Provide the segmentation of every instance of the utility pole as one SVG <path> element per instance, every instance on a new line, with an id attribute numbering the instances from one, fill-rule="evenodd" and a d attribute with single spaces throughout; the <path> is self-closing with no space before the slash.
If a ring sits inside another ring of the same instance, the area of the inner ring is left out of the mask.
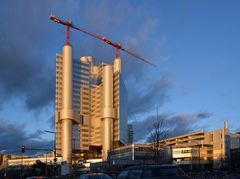
<path id="1" fill-rule="evenodd" d="M 24 175 L 23 166 L 23 155 L 25 152 L 25 145 L 22 145 L 21 148 L 22 155 L 21 158 L 21 172 L 20 176 L 21 174 L 20 178 L 22 179 Z"/>

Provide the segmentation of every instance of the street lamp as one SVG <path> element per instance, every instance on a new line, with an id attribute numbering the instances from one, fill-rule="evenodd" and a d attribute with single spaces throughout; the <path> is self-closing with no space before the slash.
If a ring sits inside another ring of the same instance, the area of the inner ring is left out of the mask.
<path id="1" fill-rule="evenodd" d="M 44 132 L 54 134 L 54 164 L 56 165 L 57 158 L 56 157 L 56 132 L 47 130 L 44 130 Z"/>

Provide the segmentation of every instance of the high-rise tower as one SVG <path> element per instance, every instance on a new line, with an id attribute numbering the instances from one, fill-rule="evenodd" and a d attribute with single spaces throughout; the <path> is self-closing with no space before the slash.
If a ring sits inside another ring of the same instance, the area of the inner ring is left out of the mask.
<path id="1" fill-rule="evenodd" d="M 71 131 L 68 127 L 68 131 L 72 133 L 63 141 L 63 137 L 64 139 L 66 134 L 62 132 L 64 124 L 61 115 L 63 110 L 64 96 L 64 65 L 64 53 L 61 55 L 57 55 L 57 63 L 56 70 L 57 68 L 56 81 L 56 129 L 57 133 L 56 142 L 56 146 L 61 150 L 57 150 L 58 154 L 64 155 L 63 142 L 66 140 L 71 144 L 72 152 L 77 153 L 81 153 L 85 155 L 85 158 L 97 158 L 102 157 L 106 161 L 108 156 L 108 151 L 119 146 L 126 145 L 128 141 L 127 114 L 127 92 L 121 74 L 121 58 L 114 59 L 114 65 L 106 64 L 102 63 L 97 66 L 94 65 L 94 61 L 92 57 L 82 57 L 78 60 L 73 60 L 72 67 L 72 97 L 73 95 L 72 105 L 73 113 L 72 126 Z"/>

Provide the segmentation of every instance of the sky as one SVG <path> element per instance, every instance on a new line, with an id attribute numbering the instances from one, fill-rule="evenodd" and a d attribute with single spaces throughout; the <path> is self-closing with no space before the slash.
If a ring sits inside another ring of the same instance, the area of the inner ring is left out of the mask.
<path id="1" fill-rule="evenodd" d="M 133 0 L 129 1 L 105 0 L 100 1 L 96 0 L 68 0 L 45 0 L 39 1 L 27 0 L 21 1 L 15 0 L 1 1 L 0 10 L 1 25 L 0 31 L 0 153 L 19 153 L 21 144 L 31 148 L 53 148 L 54 136 L 44 130 L 54 131 L 55 68 L 56 53 L 61 53 L 65 40 L 65 27 L 48 20 L 51 13 L 64 20 L 71 20 L 77 26 L 99 35 L 105 36 L 115 42 L 121 43 L 123 47 L 154 63 L 156 68 L 144 63 L 121 51 L 123 76 L 128 93 L 129 122 L 133 125 L 135 143 L 141 143 L 146 141 L 157 117 L 163 120 L 169 137 L 204 130 L 208 131 L 223 128 L 223 122 L 228 121 L 231 132 L 240 131 L 240 93 L 240 72 L 239 68 L 240 64 L 240 20 L 240 1 L 236 0 L 203 0 L 199 1 L 189 0 L 173 0 L 169 1 L 159 0 Z M 74 59 L 85 55 L 94 57 L 97 64 L 102 62 L 113 63 L 115 52 L 114 48 L 89 36 L 72 30 L 71 35 L 71 41 L 74 51 Z"/>

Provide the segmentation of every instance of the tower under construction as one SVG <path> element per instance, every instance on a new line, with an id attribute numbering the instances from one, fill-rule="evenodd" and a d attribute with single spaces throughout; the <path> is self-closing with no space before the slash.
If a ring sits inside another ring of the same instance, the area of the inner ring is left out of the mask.
<path id="1" fill-rule="evenodd" d="M 72 154 L 79 154 L 85 158 L 102 158 L 107 161 L 109 151 L 120 146 L 130 143 L 128 137 L 132 140 L 132 136 L 128 134 L 129 129 L 127 122 L 127 91 L 121 76 L 121 66 L 120 51 L 123 51 L 131 56 L 148 64 L 154 66 L 154 64 L 129 50 L 122 47 L 120 43 L 113 42 L 104 36 L 98 35 L 83 29 L 72 24 L 72 21 L 64 21 L 51 14 L 50 19 L 59 24 L 66 26 L 66 45 L 64 46 L 62 54 L 57 55 L 56 66 L 56 141 L 57 153 L 62 155 L 64 161 L 71 164 L 72 158 Z M 89 36 L 102 41 L 116 49 L 116 55 L 113 65 L 103 63 L 99 65 L 95 65 L 92 57 L 82 57 L 78 60 L 72 58 L 72 48 L 70 44 L 70 29 L 74 29 Z"/>

